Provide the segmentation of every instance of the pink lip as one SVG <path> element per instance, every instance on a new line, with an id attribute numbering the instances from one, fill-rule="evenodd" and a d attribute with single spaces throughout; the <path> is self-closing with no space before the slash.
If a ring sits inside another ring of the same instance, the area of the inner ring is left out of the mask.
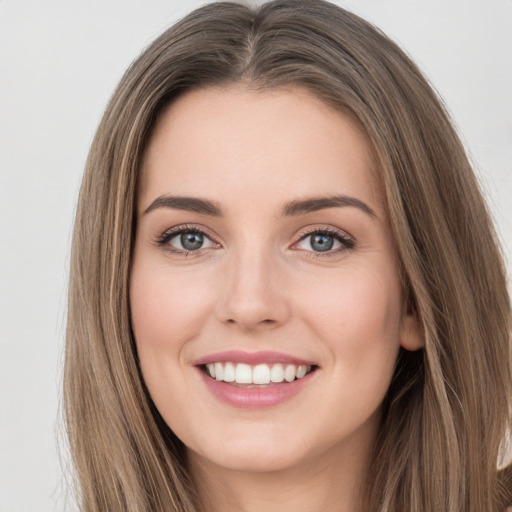
<path id="1" fill-rule="evenodd" d="M 224 382 L 215 380 L 205 373 L 202 369 L 198 369 L 202 379 L 209 391 L 219 400 L 231 406 L 244 409 L 261 409 L 271 407 L 287 401 L 297 395 L 316 375 L 316 371 L 310 373 L 305 376 L 290 383 L 271 384 L 264 386 L 257 386 L 253 387 L 239 386 Z"/>
<path id="2" fill-rule="evenodd" d="M 251 365 L 264 364 L 284 364 L 307 365 L 312 366 L 316 364 L 313 362 L 298 358 L 283 353 L 271 351 L 263 351 L 251 353 L 240 351 L 225 351 L 213 354 L 212 354 L 193 362 L 194 367 L 219 362 L 228 362 L 243 363 Z"/>

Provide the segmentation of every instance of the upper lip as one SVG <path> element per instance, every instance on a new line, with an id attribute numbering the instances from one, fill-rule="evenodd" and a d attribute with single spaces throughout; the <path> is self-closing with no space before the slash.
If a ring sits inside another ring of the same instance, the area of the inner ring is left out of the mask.
<path id="1" fill-rule="evenodd" d="M 249 365 L 266 364 L 288 364 L 312 366 L 316 363 L 283 353 L 271 351 L 248 352 L 231 350 L 214 353 L 194 361 L 193 365 L 198 366 L 220 362 L 244 363 Z"/>

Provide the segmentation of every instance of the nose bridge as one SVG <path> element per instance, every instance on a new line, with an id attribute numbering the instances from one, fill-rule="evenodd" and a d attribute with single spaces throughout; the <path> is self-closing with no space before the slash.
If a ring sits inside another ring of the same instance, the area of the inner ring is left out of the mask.
<path id="1" fill-rule="evenodd" d="M 254 239 L 239 244 L 228 257 L 223 293 L 223 299 L 219 305 L 220 318 L 225 322 L 236 325 L 245 330 L 267 327 L 274 327 L 284 322 L 289 314 L 289 306 L 286 299 L 285 291 L 282 286 L 282 271 L 279 259 L 270 243 L 255 243 Z"/>

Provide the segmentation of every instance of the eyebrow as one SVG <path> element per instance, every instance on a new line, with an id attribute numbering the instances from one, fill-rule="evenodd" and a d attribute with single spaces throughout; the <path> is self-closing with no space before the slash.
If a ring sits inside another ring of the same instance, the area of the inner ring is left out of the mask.
<path id="1" fill-rule="evenodd" d="M 160 196 L 151 203 L 151 205 L 143 212 L 146 214 L 158 208 L 169 208 L 194 212 L 217 217 L 222 215 L 221 209 L 218 203 L 208 200 L 198 198 L 178 196 Z"/>
<path id="2" fill-rule="evenodd" d="M 332 196 L 311 198 L 300 200 L 294 200 L 286 204 L 282 210 L 281 215 L 285 217 L 290 216 L 298 216 L 329 208 L 340 207 L 355 207 L 361 210 L 372 218 L 377 218 L 376 213 L 364 202 L 354 197 L 343 195 L 336 195 Z M 216 202 L 209 200 L 199 198 L 179 196 L 158 196 L 143 213 L 146 214 L 158 208 L 168 208 L 193 212 L 216 217 L 222 216 L 222 211 L 220 205 Z"/>
<path id="3" fill-rule="evenodd" d="M 302 215 L 324 209 L 338 207 L 356 207 L 373 218 L 377 218 L 377 216 L 373 209 L 369 207 L 366 203 L 354 197 L 343 195 L 336 195 L 332 196 L 313 198 L 301 200 L 295 200 L 285 205 L 282 211 L 282 216 L 293 216 Z"/>

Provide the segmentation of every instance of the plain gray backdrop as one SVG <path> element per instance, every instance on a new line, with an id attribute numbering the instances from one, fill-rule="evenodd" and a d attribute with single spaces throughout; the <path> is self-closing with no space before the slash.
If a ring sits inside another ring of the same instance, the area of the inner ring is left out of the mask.
<path id="1" fill-rule="evenodd" d="M 192 9 L 205 2 L 193 0 L 91 0 L 84 2 L 64 0 L 0 0 L 0 512 L 42 512 L 75 510 L 70 502 L 65 503 L 66 443 L 58 442 L 63 343 L 66 308 L 66 292 L 72 222 L 82 170 L 92 136 L 108 99 L 126 67 L 155 36 Z M 478 172 L 501 235 L 510 268 L 512 244 L 512 0 L 341 0 L 335 2 L 374 22 L 408 51 L 445 99 Z"/>

